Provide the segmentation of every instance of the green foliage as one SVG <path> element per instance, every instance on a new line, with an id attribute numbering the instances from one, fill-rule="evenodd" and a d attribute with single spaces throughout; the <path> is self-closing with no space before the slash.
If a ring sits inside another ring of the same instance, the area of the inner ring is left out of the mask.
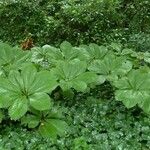
<path id="1" fill-rule="evenodd" d="M 112 54 L 109 54 L 108 56 L 107 54 L 103 60 L 97 60 L 92 63 L 89 67 L 88 69 L 97 73 L 100 75 L 104 76 L 107 80 L 112 81 L 117 80 L 118 78 L 118 76 L 122 76 L 129 72 L 132 68 L 132 63 L 128 61 L 127 61 L 125 57 L 118 57 Z"/>
<path id="2" fill-rule="evenodd" d="M 144 32 L 149 33 L 150 26 L 149 28 L 150 18 L 149 16 L 150 12 L 150 2 L 147 0 L 133 0 L 129 1 L 123 1 L 123 6 L 125 7 L 124 12 L 128 17 L 125 18 L 125 23 L 128 24 L 129 24 L 129 28 L 134 32 L 137 33 L 141 31 Z"/>
<path id="3" fill-rule="evenodd" d="M 29 60 L 30 56 L 30 54 L 26 52 L 25 52 L 20 49 L 16 47 L 13 47 L 13 48 L 7 44 L 0 42 L 0 49 L 1 53 L 0 58 L 0 68 L 1 74 L 4 74 L 2 75 L 7 76 L 10 70 L 15 70 L 13 69 L 19 68 L 17 69 L 21 68 L 22 64 L 23 64 L 27 61 Z"/>
<path id="4" fill-rule="evenodd" d="M 61 108 L 66 115 L 66 120 L 70 127 L 70 129 L 66 136 L 59 138 L 55 141 L 47 139 L 41 137 L 38 132 L 28 130 L 24 128 L 17 124 L 6 124 L 0 125 L 0 149 L 6 150 L 17 149 L 21 150 L 25 149 L 27 150 L 36 149 L 43 150 L 47 149 L 56 150 L 69 149 L 74 150 L 75 148 L 88 150 L 86 149 L 95 150 L 100 149 L 104 150 L 108 149 L 109 150 L 113 149 L 122 150 L 126 149 L 139 150 L 143 149 L 145 150 L 149 150 L 150 146 L 150 142 L 149 137 L 150 133 L 149 126 L 150 122 L 150 118 L 137 109 L 132 109 L 128 110 L 119 102 L 112 100 L 107 100 L 95 99 L 90 97 L 85 99 L 79 94 L 75 96 L 80 101 L 76 100 L 76 104 L 69 104 L 62 101 L 60 103 Z M 93 95 L 96 96 L 94 92 Z"/>
<path id="5" fill-rule="evenodd" d="M 141 70 L 132 70 L 128 75 L 127 77 L 124 77 L 119 80 L 115 83 L 115 86 L 119 89 L 115 92 L 116 98 L 116 100 L 120 100 L 123 101 L 123 102 L 127 108 L 130 108 L 138 104 L 141 108 L 147 112 L 150 112 L 150 101 L 149 103 L 150 90 L 149 86 L 150 82 L 150 73 L 148 72 L 144 72 Z"/>
<path id="6" fill-rule="evenodd" d="M 11 120 L 18 120 L 30 112 L 32 114 L 34 109 L 37 111 L 36 114 L 38 117 L 37 119 L 36 116 L 29 127 L 35 127 L 42 124 L 40 119 L 44 119 L 42 115 L 41 117 L 42 111 L 51 110 L 53 107 L 53 102 L 49 95 L 58 85 L 56 77 L 49 71 L 44 69 L 39 71 L 37 69 L 30 61 L 30 59 L 26 56 L 30 55 L 30 51 L 26 53 L 22 51 L 19 49 L 15 49 L 6 44 L 2 43 L 1 44 L 0 46 L 2 54 L 0 58 L 0 66 L 5 72 L 1 74 L 0 79 L 0 108 L 3 109 L 8 109 L 8 113 Z M 64 121 L 59 120 L 59 118 L 53 118 L 48 117 L 48 120 L 43 121 L 46 122 L 42 128 L 40 125 L 39 131 L 40 129 L 43 136 L 47 134 L 46 138 L 47 137 L 56 137 L 57 134 L 64 131 L 63 128 L 59 129 L 59 123 L 62 127 L 63 123 L 65 129 L 65 125 Z M 34 116 L 32 115 L 27 117 L 31 120 Z M 58 125 L 53 127 L 53 124 L 55 124 L 55 122 L 58 122 Z M 0 120 L 4 119 L 3 118 L 2 112 L 1 115 Z M 6 67 L 9 67 L 7 71 L 8 71 L 6 75 Z M 51 113 L 47 113 L 46 115 L 51 115 Z M 23 54 L 25 53 L 25 56 Z"/>
<path id="7" fill-rule="evenodd" d="M 0 121 L 9 119 L 17 121 L 21 121 L 21 123 L 29 128 L 37 128 L 44 138 L 56 138 L 58 134 L 60 137 L 67 127 L 60 110 L 55 108 L 54 103 L 55 95 L 58 94 L 57 100 L 63 99 L 67 99 L 71 102 L 74 99 L 75 95 L 82 92 L 90 95 L 90 93 L 94 87 L 99 86 L 107 82 L 111 85 L 115 95 L 116 100 L 122 101 L 127 108 L 131 108 L 137 105 L 147 113 L 150 113 L 149 88 L 150 76 L 149 62 L 150 56 L 149 52 L 136 52 L 131 49 L 124 49 L 121 44 L 113 43 L 107 46 L 99 46 L 95 44 L 83 45 L 74 48 L 69 42 L 64 41 L 60 46 L 60 48 L 56 48 L 45 44 L 42 48 L 39 47 L 35 47 L 29 51 L 25 52 L 19 49 L 0 42 L 0 47 L 2 51 L 2 54 L 0 58 L 0 66 L 5 71 L 0 74 L 0 106 L 1 110 L 0 117 Z M 80 141 L 77 140 L 75 145 L 80 145 Z M 86 142 L 83 142 L 86 148 Z"/>
<path id="8" fill-rule="evenodd" d="M 38 40 L 38 38 L 41 36 L 42 30 L 40 30 L 46 26 L 45 17 L 45 15 L 40 10 L 38 6 L 34 5 L 36 3 L 31 3 L 25 0 L 26 1 L 18 1 L 14 2 L 12 1 L 0 6 L 0 18 L 2 27 L 0 29 L 0 39 L 4 40 L 2 41 L 7 41 L 12 43 L 14 46 L 16 43 L 20 43 L 20 41 L 25 39 L 26 37 L 35 33 L 37 34 L 33 36 Z"/>
<path id="9" fill-rule="evenodd" d="M 116 99 L 122 101 L 129 108 L 134 106 L 137 104 L 145 111 L 149 113 L 150 112 L 148 104 L 149 102 L 148 98 L 144 99 L 142 95 L 142 104 L 141 101 L 141 97 L 137 98 L 134 98 L 132 89 L 125 87 L 123 82 L 126 78 L 130 78 L 130 74 L 135 71 L 135 69 L 140 69 L 143 65 L 145 66 L 141 69 L 148 77 L 149 69 L 149 62 L 150 56 L 149 52 L 136 52 L 131 49 L 123 48 L 121 44 L 113 43 L 109 46 L 99 46 L 95 44 L 83 45 L 76 47 L 72 47 L 70 43 L 64 42 L 60 45 L 60 49 L 52 47 L 47 45 L 42 47 L 42 52 L 45 48 L 46 55 L 44 56 L 49 63 L 49 68 L 57 78 L 60 88 L 64 91 L 70 91 L 73 87 L 76 91 L 80 91 L 82 92 L 87 91 L 87 87 L 91 88 L 96 85 L 104 83 L 105 81 L 109 81 L 111 84 L 113 86 L 120 83 L 123 88 L 116 86 Z M 138 76 L 137 75 L 132 74 L 134 79 L 138 82 L 143 82 L 144 85 L 139 85 L 142 91 L 143 86 L 147 86 L 144 84 L 150 82 L 146 81 L 146 76 L 141 79 L 141 81 L 137 78 L 137 80 L 134 76 Z M 126 90 L 126 89 L 130 90 L 131 100 Z M 138 89 L 139 94 L 143 92 Z M 136 73 L 141 77 L 140 72 Z M 40 52 L 36 54 L 40 56 Z M 125 91 L 126 95 L 122 94 Z M 138 95 L 135 91 L 135 95 L 138 96 Z M 37 49 L 35 47 L 34 51 Z M 145 79 L 145 82 L 142 81 Z M 146 94 L 149 95 L 149 93 Z M 115 91 L 115 86 L 114 89 Z M 148 84 L 147 87 L 148 88 Z"/>
<path id="10" fill-rule="evenodd" d="M 35 67 L 28 65 L 21 70 L 21 72 L 15 71 L 11 71 L 8 77 L 8 79 L 2 78 L 0 80 L 1 86 L 0 84 L 1 94 L 1 108 L 5 108 L 9 107 L 9 114 L 11 118 L 12 119 L 16 120 L 20 118 L 28 111 L 29 107 L 33 107 L 35 109 L 40 111 L 47 110 L 51 108 L 51 104 L 49 96 L 45 93 L 47 93 L 53 90 L 57 85 L 57 83 L 54 76 L 52 76 L 50 72 L 46 71 L 37 72 Z M 5 102 L 6 104 L 5 99 L 8 99 L 9 102 L 6 107 Z"/>
<path id="11" fill-rule="evenodd" d="M 150 11 L 150 2 L 147 0 L 134 0 L 130 1 L 116 0 L 107 0 L 103 1 L 95 0 L 80 0 L 82 1 L 72 0 L 67 1 L 63 0 L 50 0 L 52 1 L 44 0 L 35 1 L 23 0 L 25 1 L 19 0 L 15 1 L 7 1 L 1 2 L 0 7 L 0 27 L 0 40 L 7 41 L 14 45 L 19 43 L 31 34 L 35 44 L 39 45 L 47 43 L 50 43 L 55 45 L 59 45 L 62 41 L 66 40 L 70 42 L 75 45 L 83 44 L 87 44 L 93 42 L 99 44 L 107 42 L 115 41 L 119 41 L 125 43 L 129 43 L 130 39 L 130 34 L 149 33 L 149 27 L 150 19 L 149 15 Z M 144 41 L 140 39 L 139 44 Z"/>
<path id="12" fill-rule="evenodd" d="M 63 135 L 63 132 L 66 131 L 67 131 L 67 126 L 66 122 L 61 119 L 63 117 L 61 113 L 56 108 L 52 108 L 54 109 L 51 109 L 51 111 L 46 111 L 42 113 L 41 113 L 34 111 L 34 113 L 32 114 L 28 114 L 21 119 L 21 123 L 24 125 L 26 125 L 30 128 L 33 128 L 38 127 L 38 130 L 41 135 L 45 138 L 47 138 L 51 137 L 52 139 L 56 139 L 57 135 Z"/>
<path id="13" fill-rule="evenodd" d="M 148 34 L 141 32 L 140 32 L 136 34 L 131 34 L 129 39 L 129 43 L 128 43 L 130 47 L 134 48 L 138 51 L 142 51 L 147 52 L 145 51 L 150 51 L 150 34 L 146 33 Z"/>
<path id="14" fill-rule="evenodd" d="M 139 114 L 133 119 L 131 109 L 139 110 L 139 107 L 148 114 L 150 113 L 149 89 L 150 61 L 150 53 L 145 51 L 149 51 L 149 44 L 150 4 L 148 0 L 133 0 L 129 1 L 119 0 L 107 0 L 103 1 L 95 0 L 67 0 L 50 0 L 31 1 L 29 0 L 19 0 L 13 1 L 9 0 L 0 2 L 0 40 L 9 42 L 13 45 L 20 44 L 22 40 L 28 37 L 32 37 L 34 44 L 38 46 L 47 43 L 54 45 L 60 45 L 58 48 L 48 45 L 41 47 L 35 47 L 30 51 L 23 51 L 17 47 L 12 47 L 7 44 L 0 42 L 0 122 L 3 126 L 7 121 L 7 126 L 11 119 L 13 123 L 18 123 L 31 129 L 36 128 L 41 135 L 46 138 L 58 139 L 54 142 L 47 140 L 45 144 L 40 143 L 41 141 L 35 139 L 37 143 L 32 141 L 26 140 L 28 147 L 23 144 L 14 145 L 16 142 L 8 143 L 8 137 L 15 137 L 16 133 L 3 138 L 0 149 L 87 149 L 141 149 L 148 150 L 150 146 L 149 139 L 149 119 L 143 114 Z M 118 103 L 114 106 L 110 105 L 114 102 L 107 101 L 105 106 L 102 100 L 94 100 L 93 97 L 108 98 L 114 98 L 118 101 L 122 101 L 124 105 L 129 109 L 127 110 Z M 66 99 L 69 107 L 58 109 L 55 104 L 57 99 L 64 103 Z M 90 94 L 89 101 L 80 107 L 79 99 L 81 101 Z M 71 126 L 71 131 L 62 138 L 63 133 L 68 129 L 66 122 Z M 69 41 L 74 45 L 83 44 L 78 47 L 74 47 L 68 42 L 60 43 L 65 40 Z M 61 110 L 66 114 L 65 119 Z M 142 52 L 136 52 L 132 49 L 135 49 Z M 101 42 L 105 45 L 98 46 Z M 1 132 L 5 134 L 2 127 Z M 17 142 L 21 143 L 19 137 Z M 29 135 L 29 139 L 34 138 Z M 120 43 L 126 44 L 125 47 Z M 111 45 L 105 44 L 110 42 Z M 128 133 L 129 129 L 132 133 Z M 70 107 L 73 103 L 75 105 Z"/>
<path id="15" fill-rule="evenodd" d="M 82 91 L 82 92 L 86 90 L 87 86 L 87 84 L 95 82 L 97 79 L 97 77 L 95 73 L 91 72 L 86 72 L 87 64 L 84 62 L 80 61 L 76 61 L 74 62 L 66 63 L 64 62 L 59 64 L 57 68 L 53 70 L 59 81 L 59 84 L 63 91 L 66 91 L 72 88 L 73 88 L 78 91 Z"/>

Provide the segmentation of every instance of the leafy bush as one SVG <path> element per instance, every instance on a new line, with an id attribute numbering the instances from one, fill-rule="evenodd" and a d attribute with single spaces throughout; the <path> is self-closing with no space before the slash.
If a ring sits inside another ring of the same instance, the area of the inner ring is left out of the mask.
<path id="1" fill-rule="evenodd" d="M 31 34 L 32 35 L 33 33 L 35 37 L 33 38 L 40 38 L 40 35 L 41 37 L 43 31 L 41 31 L 45 28 L 46 24 L 45 17 L 44 13 L 40 10 L 39 9 L 37 5 L 34 5 L 34 3 L 30 3 L 26 1 L 22 2 L 23 1 L 16 1 L 15 3 L 11 2 L 4 5 L 1 5 L 0 10 L 0 19 L 1 21 L 0 26 L 1 24 L 0 33 L 0 39 L 4 40 L 2 41 L 7 41 L 12 43 L 14 45 L 17 43 L 19 43 Z"/>
<path id="2" fill-rule="evenodd" d="M 128 25 L 132 32 L 136 33 L 140 32 L 140 31 L 145 33 L 149 33 L 150 26 L 149 28 L 150 19 L 149 14 L 150 16 L 150 2 L 147 0 L 141 0 L 143 1 L 137 0 L 133 0 L 129 1 L 124 1 L 122 2 L 124 7 L 125 8 L 123 13 L 126 15 L 125 20 L 124 20 L 126 25 Z"/>
<path id="3" fill-rule="evenodd" d="M 143 33 L 134 34 L 130 35 L 129 42 L 129 44 L 128 45 L 133 48 L 137 50 L 138 51 L 150 51 L 150 34 L 148 34 L 141 32 Z"/>
<path id="4" fill-rule="evenodd" d="M 150 4 L 148 0 L 142 0 L 144 1 L 136 0 L 128 1 L 116 0 L 106 1 L 92 0 L 81 0 L 83 1 L 72 0 L 66 1 L 62 0 L 58 1 L 54 0 L 31 1 L 27 0 L 23 1 L 20 0 L 16 1 L 8 1 L 8 3 L 2 3 L 0 9 L 0 27 L 0 39 L 4 41 L 8 41 L 13 45 L 20 42 L 30 35 L 32 35 L 35 45 L 42 45 L 48 43 L 58 45 L 65 40 L 70 41 L 73 45 L 86 44 L 93 42 L 99 44 L 107 42 L 115 41 L 119 41 L 127 44 L 131 34 L 140 34 L 138 32 L 149 33 L 149 24 L 150 20 L 149 13 Z"/>

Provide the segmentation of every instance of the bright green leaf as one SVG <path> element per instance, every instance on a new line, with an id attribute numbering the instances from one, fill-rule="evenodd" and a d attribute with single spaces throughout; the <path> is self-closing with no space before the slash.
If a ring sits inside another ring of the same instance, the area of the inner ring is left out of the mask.
<path id="1" fill-rule="evenodd" d="M 127 77 L 124 77 L 120 79 L 119 80 L 114 82 L 115 87 L 116 85 L 117 91 L 116 89 L 115 94 L 116 100 L 122 101 L 128 109 L 136 105 L 138 105 L 144 110 L 147 112 L 150 112 L 150 85 L 150 74 L 144 72 L 140 70 L 132 70 L 128 75 Z"/>
<path id="2" fill-rule="evenodd" d="M 43 137 L 50 138 L 55 138 L 58 136 L 56 135 L 61 135 L 65 132 L 63 131 L 66 131 L 67 125 L 64 121 L 57 119 L 47 119 L 46 122 L 42 122 L 39 128 L 39 131 Z"/>
<path id="3" fill-rule="evenodd" d="M 28 107 L 28 99 L 27 101 L 26 97 L 20 97 L 20 99 L 16 99 L 13 104 L 14 105 L 10 106 L 9 111 L 9 115 L 11 118 L 11 119 L 15 120 L 20 119 L 24 114 L 25 116 L 26 111 L 27 113 Z"/>
<path id="4" fill-rule="evenodd" d="M 37 110 L 43 111 L 44 110 L 49 110 L 50 109 L 52 105 L 50 97 L 49 98 L 48 94 L 44 93 L 37 93 L 33 94 L 31 97 L 30 95 L 29 102 L 30 100 L 30 105 Z"/>

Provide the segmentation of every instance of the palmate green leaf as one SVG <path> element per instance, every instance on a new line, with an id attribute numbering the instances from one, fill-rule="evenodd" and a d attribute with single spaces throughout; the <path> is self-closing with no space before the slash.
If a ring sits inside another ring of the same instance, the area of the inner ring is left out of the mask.
<path id="1" fill-rule="evenodd" d="M 61 42 L 60 49 L 58 48 L 53 47 L 49 45 L 45 45 L 41 48 L 37 47 L 32 49 L 33 51 L 32 59 L 34 62 L 38 62 L 38 60 L 41 61 L 47 60 L 50 64 L 50 65 L 55 66 L 59 61 L 63 62 L 61 61 L 70 61 L 77 58 L 79 52 L 76 48 L 72 47 L 72 46 L 69 42 L 65 41 L 62 44 Z"/>
<path id="2" fill-rule="evenodd" d="M 58 49 L 49 45 L 45 45 L 42 47 L 36 47 L 32 48 L 32 61 L 36 63 L 39 63 L 43 61 L 47 61 L 51 64 L 53 64 L 57 63 L 58 60 L 63 60 L 63 56 L 60 50 L 61 49 Z"/>
<path id="3" fill-rule="evenodd" d="M 83 91 L 83 92 L 87 89 L 87 85 L 92 83 L 96 84 L 101 83 L 97 81 L 99 80 L 100 81 L 99 77 L 93 72 L 85 72 L 81 74 L 72 81 L 73 87 L 75 89 L 78 91 Z"/>
<path id="4" fill-rule="evenodd" d="M 15 58 L 14 62 L 9 65 L 8 69 L 13 70 L 18 70 L 22 69 L 22 66 L 23 68 L 26 63 L 30 63 L 31 61 L 31 52 L 27 51 L 23 51 L 20 49 L 17 50 L 18 54 Z"/>
<path id="5" fill-rule="evenodd" d="M 61 42 L 60 49 L 61 50 L 65 60 L 71 60 L 77 58 L 78 54 L 78 53 L 77 49 L 73 48 L 71 44 L 69 42 L 65 41 L 62 43 Z"/>
<path id="6" fill-rule="evenodd" d="M 97 75 L 94 73 L 90 72 L 86 72 L 87 65 L 86 62 L 81 61 L 77 60 L 78 61 L 68 62 L 63 62 L 58 66 L 54 69 L 53 70 L 54 74 L 56 74 L 57 78 L 58 78 L 60 87 L 64 90 L 62 91 L 66 91 L 72 88 L 76 89 L 78 91 L 84 91 L 87 87 L 88 84 L 96 81 L 97 79 Z"/>
<path id="7" fill-rule="evenodd" d="M 117 89 L 115 92 L 115 93 L 116 100 L 122 101 L 128 109 L 136 105 L 140 106 L 144 111 L 149 112 L 150 112 L 150 78 L 150 74 L 144 72 L 140 70 L 132 70 L 128 75 L 127 77 L 124 77 L 115 82 L 114 83 L 114 84 Z"/>
<path id="8" fill-rule="evenodd" d="M 24 87 L 26 89 L 30 89 L 30 88 L 34 82 L 37 75 L 37 71 L 35 67 L 34 68 L 33 64 L 29 64 L 25 65 L 22 69 L 21 74 L 19 74 L 21 79 L 20 83 L 21 81 L 23 85 L 21 86 Z"/>
<path id="9" fill-rule="evenodd" d="M 119 77 L 117 76 L 122 76 L 128 73 L 132 68 L 132 64 L 129 60 L 128 62 L 124 57 L 118 57 L 112 54 L 108 54 L 108 56 L 107 54 L 103 60 L 97 60 L 93 61 L 93 64 L 92 62 L 88 69 L 91 71 L 96 72 L 97 74 L 105 76 L 107 80 L 108 80 L 112 81 L 117 79 Z"/>
<path id="10" fill-rule="evenodd" d="M 48 110 L 52 107 L 52 103 L 50 97 L 49 98 L 48 94 L 44 93 L 36 93 L 32 95 L 31 95 L 29 99 L 30 103 L 31 106 L 37 110 L 43 111 L 44 110 Z"/>
<path id="11" fill-rule="evenodd" d="M 18 92 L 16 91 L 20 91 L 24 89 L 24 83 L 20 74 L 21 73 L 15 70 L 12 71 L 11 70 L 8 76 L 9 83 L 11 84 L 11 88 L 13 86 L 15 91 Z"/>
<path id="12" fill-rule="evenodd" d="M 72 88 L 73 88 L 72 85 L 71 81 L 60 80 L 59 83 L 59 84 L 63 91 L 67 91 Z"/>
<path id="13" fill-rule="evenodd" d="M 68 126 L 65 121 L 62 120 L 62 114 L 60 110 L 58 108 L 54 107 L 50 110 L 36 113 L 30 112 L 34 114 L 28 114 L 20 119 L 22 120 L 21 121 L 22 125 L 28 126 L 30 128 L 34 128 L 38 126 L 40 134 L 44 137 L 47 138 L 57 139 L 56 138 L 58 134 L 60 136 L 63 135 L 66 130 L 67 130 Z"/>
<path id="14" fill-rule="evenodd" d="M 77 60 L 78 61 L 70 62 L 63 62 L 59 63 L 59 64 L 54 71 L 56 75 L 59 79 L 69 80 L 73 79 L 79 75 L 85 72 L 87 67 L 87 66 L 86 62 Z"/>
<path id="15" fill-rule="evenodd" d="M 40 47 L 36 47 L 32 48 L 32 58 L 31 60 L 36 63 L 40 63 L 45 61 L 48 62 L 49 66 L 54 67 L 60 62 L 67 61 L 71 61 L 75 59 L 80 59 L 78 58 L 79 54 L 79 50 L 75 47 L 72 47 L 72 46 L 69 42 L 65 41 L 62 44 L 61 42 L 60 49 L 58 48 L 53 47 L 49 45 L 44 45 L 41 49 Z"/>
<path id="16" fill-rule="evenodd" d="M 55 63 L 56 65 L 58 61 L 63 61 L 64 59 L 64 57 L 61 51 L 60 50 L 60 49 L 47 45 L 48 46 L 43 46 L 43 48 L 49 52 L 47 54 L 48 60 L 50 63 L 55 65 Z"/>
<path id="17" fill-rule="evenodd" d="M 57 85 L 56 78 L 51 72 L 44 70 L 46 71 L 43 71 L 37 72 L 36 68 L 32 64 L 28 63 L 30 64 L 25 65 L 22 69 L 21 73 L 17 71 L 13 71 L 9 74 L 8 78 L 13 87 L 15 87 L 15 89 L 21 90 L 25 92 L 28 92 L 29 95 L 38 92 L 43 92 L 47 93 L 51 91 L 56 88 Z"/>
<path id="18" fill-rule="evenodd" d="M 16 120 L 20 118 L 28 111 L 31 106 L 35 109 L 40 111 L 47 110 L 51 108 L 52 103 L 47 93 L 52 91 L 52 90 L 56 88 L 57 85 L 56 78 L 51 72 L 47 71 L 43 71 L 37 72 L 36 68 L 31 64 L 30 63 L 23 66 L 21 71 L 16 71 L 14 70 L 9 72 L 8 78 L 5 78 L 1 77 L 0 80 L 0 106 L 1 108 L 5 108 L 9 107 L 9 114 L 11 118 L 12 119 Z"/>
<path id="19" fill-rule="evenodd" d="M 78 48 L 80 48 L 79 50 L 80 54 L 79 58 L 82 60 L 86 60 L 86 61 L 90 62 L 94 60 L 101 59 L 103 59 L 108 52 L 108 49 L 104 46 L 99 46 L 96 44 L 93 43 L 88 46 L 86 45 L 82 45 Z"/>
<path id="20" fill-rule="evenodd" d="M 0 80 L 0 90 L 1 100 L 2 98 L 4 103 L 5 101 L 5 103 L 9 101 L 9 103 L 11 101 L 12 97 L 13 97 L 17 96 L 20 91 L 20 89 L 18 85 L 19 84 L 14 84 L 10 79 L 10 82 L 7 78 L 1 77 Z M 7 99 L 8 101 L 6 101 Z M 8 105 L 7 103 L 6 105 Z"/>
<path id="21" fill-rule="evenodd" d="M 0 53 L 1 51 L 0 60 L 0 65 L 6 65 L 13 61 L 15 58 L 14 52 L 12 47 L 5 43 L 0 42 Z"/>
<path id="22" fill-rule="evenodd" d="M 85 72 L 76 77 L 76 80 L 83 81 L 88 84 L 96 81 L 97 78 L 98 80 L 98 76 L 93 72 Z"/>
<path id="23" fill-rule="evenodd" d="M 89 49 L 87 50 L 92 58 L 95 59 L 101 59 L 107 54 L 108 50 L 105 46 L 99 46 L 96 44 L 90 44 L 89 47 Z"/>
<path id="24" fill-rule="evenodd" d="M 81 46 L 74 48 L 78 51 L 79 55 L 78 56 L 79 60 L 83 61 L 87 61 L 87 62 L 91 60 L 92 58 L 89 53 L 88 51 L 89 47 L 90 46 L 84 45 L 79 45 Z"/>
<path id="25" fill-rule="evenodd" d="M 83 92 L 87 89 L 87 85 L 84 81 L 78 80 L 73 80 L 72 82 L 72 86 L 76 91 L 80 91 Z"/>
<path id="26" fill-rule="evenodd" d="M 28 109 L 28 100 L 24 97 L 21 98 L 21 97 L 17 99 L 16 99 L 12 105 L 11 107 L 10 105 L 9 112 L 8 110 L 9 116 L 12 118 L 10 119 L 16 120 L 22 117 L 23 116 L 24 116 Z"/>
<path id="27" fill-rule="evenodd" d="M 0 53 L 1 51 L 0 60 L 0 67 L 2 66 L 5 71 L 5 73 L 9 73 L 10 70 L 15 70 L 19 69 L 22 65 L 24 62 L 25 64 L 25 62 L 30 60 L 31 54 L 28 52 L 23 51 L 20 49 L 16 47 L 12 47 L 7 44 L 3 43 L 0 42 Z"/>
<path id="28" fill-rule="evenodd" d="M 31 49 L 32 55 L 32 60 L 37 59 L 38 60 L 42 60 L 46 58 L 48 53 L 47 47 L 49 46 L 46 45 L 41 48 L 42 47 L 34 47 Z"/>
<path id="29" fill-rule="evenodd" d="M 42 122 L 39 128 L 39 131 L 42 136 L 46 138 L 52 138 L 54 139 L 58 136 L 56 135 L 61 135 L 59 136 L 63 135 L 64 131 L 68 130 L 67 129 L 67 123 L 66 125 L 65 121 L 58 119 L 48 119 L 44 122 Z"/>

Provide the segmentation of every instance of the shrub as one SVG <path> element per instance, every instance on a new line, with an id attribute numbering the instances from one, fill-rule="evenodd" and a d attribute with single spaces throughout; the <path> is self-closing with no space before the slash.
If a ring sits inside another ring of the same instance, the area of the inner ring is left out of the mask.
<path id="1" fill-rule="evenodd" d="M 148 13 L 149 15 L 149 1 L 145 0 L 141 2 L 142 1 L 130 1 L 114 0 L 110 1 L 86 0 L 79 1 L 75 0 L 67 1 L 62 0 L 60 1 L 48 1 L 46 0 L 29 2 L 29 0 L 23 1 L 9 2 L 5 4 L 1 4 L 0 13 L 0 27 L 0 38 L 4 41 L 8 41 L 12 44 L 19 43 L 31 34 L 35 44 L 39 45 L 47 43 L 58 45 L 65 40 L 70 41 L 73 45 L 77 45 L 82 43 L 87 44 L 93 42 L 98 44 L 110 42 L 115 41 L 119 41 L 123 43 L 128 43 L 130 33 L 134 34 L 138 34 L 140 32 L 149 33 L 149 23 L 150 19 Z"/>

